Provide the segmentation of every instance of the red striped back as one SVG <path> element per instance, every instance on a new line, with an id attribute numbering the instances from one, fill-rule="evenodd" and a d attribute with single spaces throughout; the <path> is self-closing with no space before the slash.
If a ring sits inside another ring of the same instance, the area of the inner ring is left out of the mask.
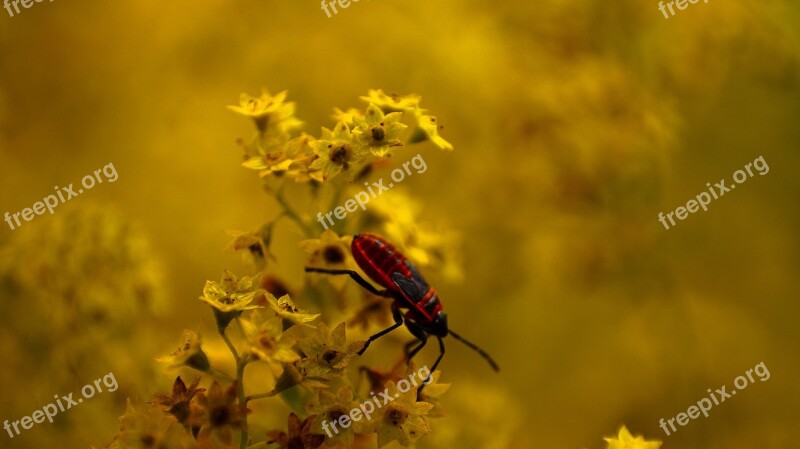
<path id="1" fill-rule="evenodd" d="M 399 290 L 390 277 L 392 273 L 399 272 L 410 279 L 411 273 L 405 264 L 406 257 L 390 243 L 381 237 L 373 234 L 358 234 L 352 239 L 351 250 L 353 256 L 360 268 L 373 280 L 385 288 L 395 292 Z"/>

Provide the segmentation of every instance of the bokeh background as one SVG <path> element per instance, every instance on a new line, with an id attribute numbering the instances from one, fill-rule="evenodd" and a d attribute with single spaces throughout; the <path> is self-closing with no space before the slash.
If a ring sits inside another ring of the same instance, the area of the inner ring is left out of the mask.
<path id="1" fill-rule="evenodd" d="M 460 237 L 461 277 L 425 273 L 443 297 L 451 327 L 485 347 L 503 367 L 497 376 L 465 347 L 450 341 L 441 379 L 453 384 L 445 402 L 450 412 L 417 446 L 479 448 L 601 448 L 623 423 L 636 434 L 664 441 L 662 448 L 797 448 L 798 376 L 798 184 L 800 129 L 800 5 L 787 0 L 701 2 L 665 20 L 654 1 L 545 1 L 362 0 L 328 19 L 317 1 L 204 1 L 194 2 L 42 2 L 11 18 L 0 12 L 0 213 L 17 211 L 112 161 L 120 179 L 99 186 L 12 232 L 4 223 L 0 231 L 1 419 L 18 419 L 51 400 L 113 370 L 120 386 L 11 440 L 0 434 L 2 448 L 83 447 L 106 444 L 116 432 L 127 399 L 168 391 L 174 376 L 152 359 L 175 348 L 183 328 L 213 330 L 212 314 L 197 300 L 206 279 L 218 279 L 222 270 L 253 271 L 238 254 L 225 251 L 229 229 L 254 230 L 279 210 L 253 173 L 240 167 L 242 155 L 235 138 L 250 135 L 251 125 L 223 107 L 237 102 L 239 93 L 287 89 L 307 132 L 318 135 L 320 125 L 332 127 L 331 108 L 356 106 L 369 88 L 419 94 L 445 127 L 441 132 L 456 148 L 452 153 L 421 145 L 428 169 L 385 195 L 406 195 L 418 203 L 424 221 Z M 771 168 L 668 231 L 657 220 L 658 212 L 669 212 L 760 155 Z M 763 360 L 773 377 L 753 385 L 667 438 L 657 420 L 670 418 Z M 295 287 L 303 281 L 299 230 L 285 222 L 274 231 L 275 272 Z M 431 344 L 419 357 L 432 361 L 437 349 Z M 264 426 L 285 424 L 285 414 Z"/>

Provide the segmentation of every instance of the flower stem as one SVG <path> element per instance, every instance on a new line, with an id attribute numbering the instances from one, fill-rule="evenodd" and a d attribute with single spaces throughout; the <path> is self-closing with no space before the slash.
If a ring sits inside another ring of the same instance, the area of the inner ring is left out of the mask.
<path id="1" fill-rule="evenodd" d="M 278 202 L 284 210 L 284 214 L 295 222 L 298 223 L 297 224 L 306 235 L 306 236 L 310 238 L 314 237 L 314 234 L 308 226 L 307 224 L 292 207 L 285 198 L 283 194 L 283 185 L 275 193 L 275 197 Z"/>
<path id="2" fill-rule="evenodd" d="M 244 378 L 244 372 L 245 368 L 250 361 L 248 356 L 246 356 L 237 362 L 237 391 L 240 406 L 245 407 L 247 403 L 245 395 L 243 382 Z M 240 437 L 240 449 L 247 449 L 248 433 L 248 427 L 247 416 L 245 413 L 244 418 L 244 423 Z"/>
<path id="3" fill-rule="evenodd" d="M 260 442 L 250 446 L 246 449 L 256 449 L 260 447 L 264 447 L 268 444 L 267 443 L 265 440 L 264 442 Z"/>
<path id="4" fill-rule="evenodd" d="M 275 396 L 278 392 L 277 393 L 274 389 L 272 391 L 259 394 L 252 395 L 245 397 L 246 401 L 248 401 L 271 397 Z"/>
<path id="5" fill-rule="evenodd" d="M 246 398 L 244 392 L 243 377 L 244 379 L 244 370 L 249 361 L 248 355 L 241 357 L 230 339 L 226 334 L 224 329 L 218 329 L 220 336 L 226 344 L 234 357 L 236 364 L 236 380 L 238 397 L 240 406 L 246 406 Z M 248 429 L 247 416 L 245 413 L 244 418 L 244 424 L 241 431 L 240 438 L 240 449 L 246 449 L 248 438 Z"/>
<path id="6" fill-rule="evenodd" d="M 220 330 L 220 334 L 222 338 L 228 347 L 234 357 L 235 360 L 237 364 L 237 367 L 241 359 L 235 347 L 225 333 L 224 330 Z"/>
<path id="7" fill-rule="evenodd" d="M 213 376 L 220 378 L 228 382 L 233 382 L 234 380 L 231 376 L 219 370 L 212 367 L 211 366 L 209 373 Z"/>

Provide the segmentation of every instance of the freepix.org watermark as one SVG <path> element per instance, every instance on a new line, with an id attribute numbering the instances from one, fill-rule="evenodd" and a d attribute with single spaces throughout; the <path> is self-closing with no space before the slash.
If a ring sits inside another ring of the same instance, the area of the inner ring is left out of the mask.
<path id="1" fill-rule="evenodd" d="M 11 17 L 14 17 L 15 13 L 18 14 L 20 13 L 20 5 L 24 8 L 30 8 L 35 3 L 39 3 L 44 0 L 4 0 L 3 5 L 6 10 Z M 15 12 L 16 13 L 12 12 L 12 6 Z M 52 2 L 55 0 L 50 0 L 48 1 Z"/>
<path id="2" fill-rule="evenodd" d="M 50 403 L 35 411 L 29 416 L 25 416 L 20 419 L 12 421 L 6 419 L 3 424 L 3 428 L 7 431 L 10 438 L 20 435 L 20 425 L 24 431 L 32 428 L 34 424 L 42 423 L 46 419 L 53 424 L 53 418 L 60 412 L 64 412 L 81 403 L 86 399 L 90 399 L 97 393 L 103 393 L 102 384 L 106 387 L 108 392 L 113 392 L 117 390 L 118 384 L 112 372 L 110 372 L 101 378 L 97 379 L 92 383 L 86 384 L 81 390 L 82 398 L 73 399 L 73 393 L 70 393 L 65 396 L 54 395 L 55 403 Z"/>
<path id="3" fill-rule="evenodd" d="M 714 405 L 719 405 L 727 399 L 737 394 L 737 392 L 746 388 L 749 384 L 755 382 L 753 375 L 754 372 L 762 383 L 767 381 L 771 375 L 764 362 L 762 361 L 753 368 L 746 371 L 744 375 L 740 375 L 734 379 L 734 385 L 736 389 L 729 392 L 726 391 L 726 386 L 724 385 L 712 393 L 710 387 L 707 391 L 710 397 L 699 400 L 696 405 L 690 406 L 686 412 L 677 413 L 676 417 L 670 418 L 666 421 L 662 418 L 659 422 L 660 426 L 668 436 L 677 431 L 674 422 L 676 421 L 681 426 L 687 425 L 691 419 L 695 419 L 699 417 L 701 413 L 708 418 L 708 413 Z M 667 422 L 672 430 L 671 433 L 667 427 Z"/>
<path id="4" fill-rule="evenodd" d="M 334 15 L 338 14 L 338 11 L 336 7 L 337 3 L 340 8 L 345 9 L 349 7 L 351 3 L 356 3 L 360 0 L 321 0 L 321 8 L 326 14 L 328 18 L 332 17 L 330 10 L 332 10 Z"/>
<path id="5" fill-rule="evenodd" d="M 743 170 L 741 169 L 734 171 L 733 178 L 736 184 L 731 184 L 726 186 L 725 179 L 722 179 L 712 187 L 710 183 L 706 183 L 709 192 L 702 192 L 696 195 L 696 199 L 689 200 L 686 204 L 686 207 L 681 206 L 666 214 L 659 212 L 658 219 L 667 230 L 671 228 L 667 223 L 667 218 L 673 227 L 676 223 L 672 216 L 674 215 L 680 220 L 686 219 L 690 213 L 696 212 L 702 207 L 703 211 L 707 211 L 713 195 L 714 200 L 719 199 L 727 193 L 735 189 L 737 184 L 742 184 L 755 175 L 752 168 L 756 169 L 759 175 L 765 175 L 769 172 L 769 168 L 763 156 L 760 156 L 752 162 L 745 165 Z"/>
<path id="6" fill-rule="evenodd" d="M 80 187 L 76 193 L 73 187 L 74 183 L 70 183 L 67 187 L 61 187 L 55 186 L 56 194 L 51 194 L 43 198 L 43 200 L 35 203 L 30 207 L 26 208 L 19 212 L 12 213 L 8 212 L 5 213 L 4 219 L 11 229 L 14 230 L 22 225 L 20 217 L 27 222 L 32 220 L 35 215 L 41 215 L 47 210 L 50 214 L 54 214 L 54 209 L 60 204 L 62 204 L 84 192 Z M 100 177 L 101 172 L 104 176 L 106 181 L 113 183 L 118 179 L 118 174 L 113 163 L 109 163 L 100 169 L 94 170 L 94 175 L 90 174 L 83 177 L 81 181 L 82 186 L 88 190 L 94 187 L 95 183 L 101 184 L 105 180 Z"/>
<path id="7" fill-rule="evenodd" d="M 375 407 L 380 408 L 392 401 L 401 394 L 408 392 L 412 386 L 418 386 L 415 376 L 421 380 L 421 384 L 426 385 L 431 382 L 431 372 L 427 366 L 424 366 L 417 371 L 409 374 L 408 379 L 402 379 L 397 382 L 397 389 L 400 393 L 396 397 L 390 396 L 388 387 L 377 395 L 371 393 L 372 399 L 362 402 L 359 406 L 352 409 L 349 414 L 343 414 L 336 420 L 330 422 L 330 427 L 333 428 L 334 433 L 338 434 L 337 424 L 343 429 L 349 428 L 352 422 L 360 421 L 363 417 L 367 420 L 371 420 L 371 414 L 376 410 Z M 322 426 L 329 437 L 333 437 L 328 424 L 328 420 L 322 420 Z"/>
<path id="8" fill-rule="evenodd" d="M 395 183 L 383 184 L 383 177 L 370 185 L 370 183 L 363 183 L 367 187 L 367 191 L 362 190 L 354 195 L 354 197 L 345 201 L 344 206 L 339 206 L 328 212 L 324 215 L 319 211 L 317 216 L 318 220 L 325 230 L 329 229 L 325 219 L 329 220 L 330 226 L 334 225 L 332 215 L 339 220 L 343 219 L 350 213 L 357 211 L 359 207 L 364 211 L 371 198 L 375 198 L 379 195 L 393 187 Z M 393 170 L 390 175 L 392 180 L 397 183 L 401 182 L 405 179 L 406 175 L 412 175 L 409 165 L 415 169 L 417 174 L 423 174 L 427 169 L 427 165 L 419 153 L 410 160 L 402 164 L 402 168 L 398 167 Z"/>

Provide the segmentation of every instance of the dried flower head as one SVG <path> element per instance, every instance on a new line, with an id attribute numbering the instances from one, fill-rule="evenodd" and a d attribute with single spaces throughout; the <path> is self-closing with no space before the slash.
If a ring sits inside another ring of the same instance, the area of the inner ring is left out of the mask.
<path id="1" fill-rule="evenodd" d="M 317 418 L 315 415 L 310 416 L 301 422 L 295 413 L 290 413 L 288 420 L 288 435 L 286 432 L 274 430 L 267 433 L 268 439 L 267 444 L 277 443 L 280 449 L 316 449 L 324 442 L 324 436 L 320 434 L 311 434 L 312 427 Z"/>
<path id="2" fill-rule="evenodd" d="M 187 387 L 179 375 L 173 383 L 171 395 L 169 396 L 159 393 L 154 395 L 153 400 L 149 401 L 150 404 L 160 406 L 165 411 L 175 417 L 177 421 L 184 425 L 187 425 L 187 420 L 190 416 L 190 404 L 192 400 L 196 395 L 205 391 L 205 389 L 197 389 L 200 379 L 201 378 L 197 378 Z"/>
<path id="3" fill-rule="evenodd" d="M 198 441 L 216 439 L 224 444 L 230 444 L 232 440 L 232 430 L 240 430 L 245 427 L 247 413 L 251 411 L 243 406 L 237 404 L 237 382 L 232 383 L 228 389 L 223 391 L 222 387 L 215 380 L 207 393 L 200 393 L 197 397 L 197 402 L 198 407 L 194 409 L 189 421 L 191 425 L 199 427 L 199 431 L 197 437 Z"/>

